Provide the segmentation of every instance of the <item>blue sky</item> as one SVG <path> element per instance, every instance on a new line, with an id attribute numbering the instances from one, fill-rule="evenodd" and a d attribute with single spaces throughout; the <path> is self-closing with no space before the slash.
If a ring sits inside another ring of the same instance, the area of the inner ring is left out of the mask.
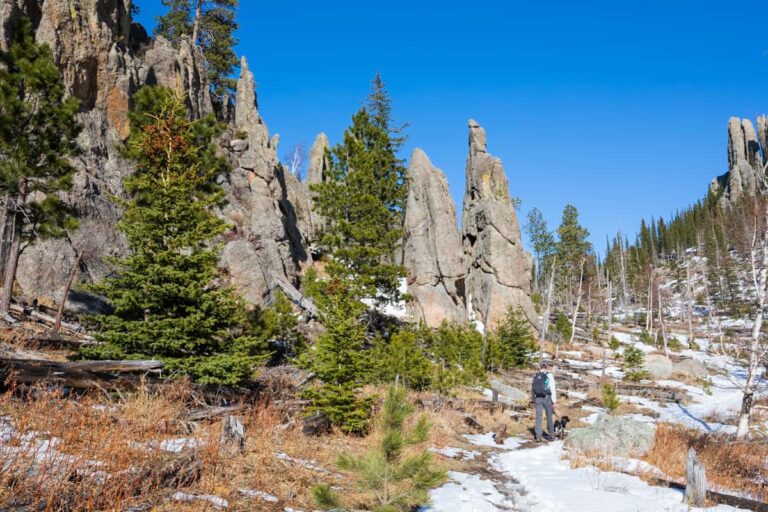
<path id="1" fill-rule="evenodd" d="M 521 223 L 530 207 L 539 207 L 554 229 L 567 202 L 576 205 L 599 250 L 605 246 L 605 235 L 621 230 L 633 236 L 642 217 L 668 215 L 703 196 L 711 179 L 727 170 L 726 125 L 729 116 L 752 117 L 768 111 L 768 41 L 760 28 L 768 17 L 766 2 L 655 1 L 635 2 L 533 2 L 507 1 L 447 2 L 390 0 L 386 2 L 308 1 L 261 2 L 241 0 L 238 53 L 246 56 L 257 80 L 260 110 L 271 132 L 281 134 L 281 156 L 295 143 L 311 144 L 317 132 L 324 131 L 337 142 L 366 95 L 375 72 L 381 72 L 393 99 L 396 118 L 410 124 L 405 155 L 420 146 L 446 174 L 459 212 L 463 198 L 468 119 L 474 118 L 488 131 L 489 151 L 503 160 L 512 194 L 521 198 Z M 162 10 L 159 0 L 135 0 L 143 11 L 138 20 L 151 29 L 153 16 Z"/>

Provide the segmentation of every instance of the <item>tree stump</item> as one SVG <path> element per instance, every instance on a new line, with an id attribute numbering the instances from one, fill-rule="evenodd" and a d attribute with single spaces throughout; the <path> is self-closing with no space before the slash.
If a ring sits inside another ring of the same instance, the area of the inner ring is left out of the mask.
<path id="1" fill-rule="evenodd" d="M 222 446 L 226 447 L 233 448 L 237 451 L 241 451 L 244 449 L 245 439 L 245 430 L 242 418 L 230 415 L 226 415 L 222 420 L 221 442 Z"/>
<path id="2" fill-rule="evenodd" d="M 468 415 L 464 417 L 465 424 L 471 429 L 476 432 L 482 432 L 486 429 L 472 416 Z"/>
<path id="3" fill-rule="evenodd" d="M 507 432 L 507 424 L 501 424 L 496 427 L 493 439 L 496 444 L 503 444 L 504 442 L 509 436 Z"/>
<path id="4" fill-rule="evenodd" d="M 704 466 L 700 464 L 697 458 L 696 452 L 694 448 L 690 448 L 688 454 L 686 465 L 686 487 L 684 497 L 684 502 L 690 506 L 699 507 L 705 506 L 707 491 L 707 480 Z"/>

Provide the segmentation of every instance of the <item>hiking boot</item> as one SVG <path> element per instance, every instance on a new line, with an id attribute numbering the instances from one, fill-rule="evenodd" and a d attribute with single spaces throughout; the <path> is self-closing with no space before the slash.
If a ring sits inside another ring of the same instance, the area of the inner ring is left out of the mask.
<path id="1" fill-rule="evenodd" d="M 543 436 L 544 440 L 548 442 L 554 441 L 554 438 L 548 434 L 544 433 Z"/>

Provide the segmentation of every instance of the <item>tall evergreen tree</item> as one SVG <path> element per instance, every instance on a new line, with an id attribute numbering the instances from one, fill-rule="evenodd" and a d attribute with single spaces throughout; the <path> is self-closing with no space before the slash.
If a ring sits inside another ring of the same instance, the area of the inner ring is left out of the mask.
<path id="1" fill-rule="evenodd" d="M 565 280 L 569 289 L 577 287 L 582 263 L 593 249 L 588 239 L 589 233 L 587 229 L 580 225 L 578 219 L 578 211 L 574 205 L 566 205 L 563 211 L 561 223 L 557 230 L 558 240 L 556 249 L 558 265 L 562 267 L 562 276 Z"/>
<path id="2" fill-rule="evenodd" d="M 131 251 L 128 256 L 114 261 L 117 274 L 89 288 L 105 297 L 113 308 L 113 313 L 95 319 L 99 325 L 98 339 L 105 344 L 83 352 L 85 357 L 108 358 L 161 358 L 171 370 L 183 372 L 204 383 L 240 384 L 248 380 L 256 366 L 265 360 L 264 341 L 243 331 L 246 320 L 244 305 L 231 288 L 216 284 L 219 247 L 210 245 L 213 239 L 224 232 L 227 225 L 210 210 L 223 204 L 224 192 L 214 181 L 217 174 L 228 171 L 226 164 L 217 154 L 213 139 L 221 130 L 210 115 L 202 120 L 189 120 L 183 101 L 167 88 L 146 87 L 134 96 L 136 108 L 130 113 L 131 133 L 125 148 L 125 155 L 134 161 L 137 170 L 123 181 L 130 200 L 120 202 L 126 212 L 117 227 L 125 234 Z"/>
<path id="3" fill-rule="evenodd" d="M 395 262 L 397 250 L 404 235 L 403 227 L 404 207 L 407 191 L 405 182 L 406 170 L 404 163 L 396 154 L 397 142 L 388 130 L 383 111 L 377 113 L 378 121 L 364 107 L 353 116 L 353 125 L 345 132 L 343 142 L 334 147 L 330 155 L 329 180 L 312 187 L 317 208 L 327 221 L 320 243 L 332 257 L 327 270 L 334 276 L 354 279 L 361 287 L 362 293 L 375 297 L 380 303 L 399 299 L 399 279 L 405 276 L 404 268 Z M 386 101 L 379 100 L 379 105 L 385 105 Z"/>
<path id="4" fill-rule="evenodd" d="M 548 228 L 547 223 L 542 213 L 539 209 L 534 207 L 528 213 L 525 229 L 530 239 L 536 259 L 537 265 L 537 277 L 547 274 L 546 263 L 556 251 L 556 245 L 554 236 Z"/>
<path id="5" fill-rule="evenodd" d="M 70 189 L 75 171 L 67 159 L 78 153 L 77 137 L 81 129 L 75 117 L 79 107 L 77 100 L 71 97 L 65 99 L 65 89 L 48 45 L 35 43 L 29 21 L 24 21 L 17 29 L 9 51 L 0 53 L 0 196 L 4 197 L 5 212 L 0 218 L 4 219 L 3 238 L 9 245 L 0 249 L 3 266 L 4 286 L 0 312 L 8 314 L 19 257 L 24 247 L 39 238 L 64 236 L 66 229 L 74 227 L 76 222 L 56 193 Z"/>
<path id="6" fill-rule="evenodd" d="M 237 82 L 231 76 L 239 64 L 234 49 L 238 42 L 234 35 L 239 26 L 236 20 L 236 13 L 240 0 L 160 0 L 168 10 L 164 15 L 157 17 L 156 33 L 175 43 L 183 36 L 188 36 L 201 48 L 206 61 L 208 75 L 214 94 L 222 97 L 233 93 Z"/>

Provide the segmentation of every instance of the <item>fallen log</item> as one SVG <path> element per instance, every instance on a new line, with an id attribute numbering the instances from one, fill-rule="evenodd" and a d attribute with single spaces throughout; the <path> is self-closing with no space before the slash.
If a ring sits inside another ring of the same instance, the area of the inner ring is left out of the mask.
<path id="1" fill-rule="evenodd" d="M 291 301 L 307 312 L 313 317 L 318 317 L 319 313 L 312 300 L 308 298 L 289 282 L 284 277 L 280 276 L 275 272 L 271 270 L 271 275 L 274 281 Z"/>
<path id="2" fill-rule="evenodd" d="M 28 316 L 45 324 L 52 327 L 57 323 L 55 317 L 48 315 L 30 307 L 25 307 L 16 304 L 12 304 L 10 309 L 14 313 L 20 316 Z M 78 334 L 83 331 L 83 327 L 79 325 L 65 322 L 61 322 L 61 328 L 69 331 L 74 334 Z M 88 336 L 83 336 L 84 339 L 93 344 L 94 340 Z"/>
<path id="3" fill-rule="evenodd" d="M 183 419 L 186 421 L 200 421 L 214 418 L 226 414 L 228 415 L 240 410 L 243 406 L 223 406 L 205 407 L 188 412 Z"/>
<path id="4" fill-rule="evenodd" d="M 707 500 L 715 504 L 727 505 L 741 509 L 757 512 L 768 512 L 768 502 L 759 501 L 748 498 L 711 490 L 706 491 Z M 667 487 L 685 492 L 686 486 L 678 482 L 668 480 L 661 478 L 654 478 L 650 480 L 654 485 Z"/>
<path id="5" fill-rule="evenodd" d="M 664 401 L 668 402 L 679 403 L 690 398 L 686 391 L 682 389 L 671 387 L 651 386 L 640 384 L 632 384 L 620 382 L 616 384 L 617 392 L 620 395 L 624 395 L 635 396 L 643 398 L 649 398 L 658 401 Z"/>
<path id="6" fill-rule="evenodd" d="M 158 368 L 159 363 L 161 368 L 163 364 L 156 361 L 100 361 L 78 362 L 63 362 L 32 360 L 10 359 L 0 359 L 0 385 L 11 380 L 18 384 L 33 385 L 44 382 L 80 390 L 91 389 L 109 389 L 132 388 L 137 385 L 137 381 L 129 379 L 119 374 L 142 372 Z"/>

